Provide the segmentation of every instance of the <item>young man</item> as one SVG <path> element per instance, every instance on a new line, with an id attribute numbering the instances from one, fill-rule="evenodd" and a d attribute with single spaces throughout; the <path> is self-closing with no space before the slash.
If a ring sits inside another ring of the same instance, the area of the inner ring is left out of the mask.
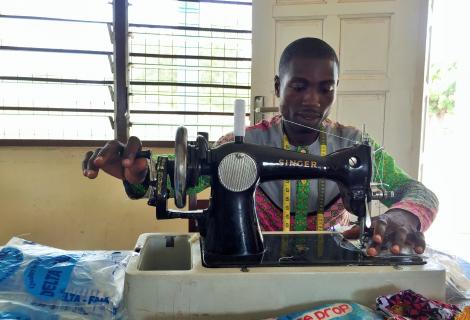
<path id="1" fill-rule="evenodd" d="M 336 97 L 336 89 L 338 84 L 339 62 L 334 50 L 324 41 L 314 38 L 302 38 L 291 43 L 282 53 L 279 65 L 279 75 L 274 78 L 275 92 L 280 102 L 280 114 L 271 119 L 247 128 L 245 142 L 322 155 L 350 146 L 361 138 L 361 132 L 354 128 L 341 125 L 327 119 L 332 105 Z M 429 227 L 437 212 L 438 203 L 434 194 L 418 182 L 411 179 L 396 165 L 391 157 L 383 151 L 375 152 L 375 162 L 379 167 L 374 174 L 377 179 L 386 184 L 395 192 L 395 197 L 385 202 L 390 210 L 379 216 L 373 218 L 372 224 L 374 232 L 372 244 L 368 248 L 368 255 L 377 255 L 386 241 L 391 243 L 390 251 L 395 254 L 399 254 L 404 244 L 409 245 L 418 253 L 423 253 L 425 246 L 423 232 Z M 256 191 L 256 208 L 261 227 L 265 231 L 282 230 L 283 222 L 283 201 L 289 201 L 292 212 L 290 222 L 291 230 L 325 230 L 337 224 L 345 225 L 349 223 L 350 214 L 344 209 L 336 183 L 327 180 L 311 181 L 275 181 L 262 183 Z M 146 159 L 135 159 L 136 152 L 140 150 L 141 144 L 137 137 L 131 137 L 126 146 L 114 141 L 95 151 L 87 153 L 83 163 L 84 175 L 92 179 L 96 177 L 100 169 L 126 182 L 126 192 L 133 198 L 142 196 L 146 190 L 140 185 L 145 179 L 148 169 Z M 233 140 L 233 134 L 227 134 L 216 143 L 220 144 Z M 287 196 L 283 194 L 286 183 L 290 184 L 290 192 Z M 357 232 L 357 228 L 351 231 L 347 236 Z M 324 218 L 319 220 L 315 218 L 320 215 Z"/>

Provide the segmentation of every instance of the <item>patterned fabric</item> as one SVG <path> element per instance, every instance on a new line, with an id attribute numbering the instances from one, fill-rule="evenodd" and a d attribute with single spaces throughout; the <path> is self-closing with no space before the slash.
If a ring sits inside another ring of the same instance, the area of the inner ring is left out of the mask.
<path id="1" fill-rule="evenodd" d="M 378 297 L 376 301 L 377 309 L 385 313 L 389 318 L 386 319 L 405 320 L 411 319 L 420 320 L 451 320 L 461 311 L 454 305 L 445 303 L 435 300 L 428 299 L 417 293 L 411 290 L 404 290 L 392 295 Z"/>
<path id="2" fill-rule="evenodd" d="M 144 184 L 132 184 L 126 181 L 123 181 L 124 187 L 127 195 L 132 199 L 138 199 L 143 197 L 146 195 L 148 186 Z"/>
<path id="3" fill-rule="evenodd" d="M 282 231 L 282 210 L 275 206 L 269 199 L 262 189 L 258 188 L 255 195 L 256 207 L 259 221 L 261 229 L 265 231 Z M 340 199 L 334 202 L 324 213 L 325 221 L 325 230 L 327 230 L 338 224 L 341 225 L 348 225 L 350 222 L 350 218 L 349 214 L 343 214 L 346 212 L 341 200 Z M 316 230 L 316 220 L 314 215 L 307 215 L 307 230 L 312 231 Z M 294 225 L 295 216 L 291 215 L 291 226 Z"/>

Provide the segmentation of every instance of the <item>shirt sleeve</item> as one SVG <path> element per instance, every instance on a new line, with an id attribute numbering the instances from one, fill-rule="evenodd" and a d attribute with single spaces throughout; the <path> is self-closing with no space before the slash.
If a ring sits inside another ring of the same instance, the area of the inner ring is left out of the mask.
<path id="1" fill-rule="evenodd" d="M 374 158 L 374 174 L 373 181 L 379 183 L 383 183 L 386 190 L 395 192 L 393 198 L 382 201 L 382 203 L 391 209 L 403 209 L 417 216 L 420 222 L 420 231 L 426 231 L 436 217 L 439 203 L 437 198 L 433 192 L 427 188 L 421 183 L 411 178 L 400 168 L 396 164 L 394 160 L 389 154 L 379 147 L 379 145 L 373 142 L 374 151 L 376 150 Z"/>
<path id="2" fill-rule="evenodd" d="M 229 132 L 231 133 L 226 134 L 220 138 L 215 143 L 214 141 L 213 147 L 216 147 L 229 142 L 233 142 L 234 140 L 234 136 L 233 132 Z"/>

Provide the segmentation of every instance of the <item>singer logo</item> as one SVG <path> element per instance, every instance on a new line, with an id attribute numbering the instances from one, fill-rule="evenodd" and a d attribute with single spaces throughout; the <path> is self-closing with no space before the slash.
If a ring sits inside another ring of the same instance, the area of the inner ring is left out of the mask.
<path id="1" fill-rule="evenodd" d="M 316 168 L 317 166 L 317 162 L 315 161 L 305 160 L 301 160 L 291 159 L 289 160 L 279 159 L 279 165 L 284 166 L 302 167 L 311 168 Z"/>
<path id="2" fill-rule="evenodd" d="M 348 304 L 337 304 L 318 310 L 309 312 L 304 314 L 297 318 L 299 320 L 327 320 L 332 319 L 343 316 L 347 314 L 352 312 L 352 306 Z"/>

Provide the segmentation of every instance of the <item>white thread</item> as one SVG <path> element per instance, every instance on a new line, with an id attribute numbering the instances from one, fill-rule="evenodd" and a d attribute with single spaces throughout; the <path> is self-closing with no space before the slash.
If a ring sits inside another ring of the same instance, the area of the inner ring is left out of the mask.
<path id="1" fill-rule="evenodd" d="M 355 143 L 360 143 L 359 141 L 350 139 L 340 136 L 315 128 L 311 127 L 285 119 L 282 115 L 281 119 L 286 122 L 306 128 L 314 131 L 321 132 L 334 137 Z M 381 155 L 381 159 L 380 160 L 382 165 L 381 168 L 380 172 L 379 172 L 377 165 L 375 161 L 375 153 L 376 153 L 383 150 L 385 148 L 381 145 L 377 150 L 373 151 L 374 155 L 373 164 L 374 168 L 374 172 L 376 172 L 378 176 L 378 180 L 380 185 L 387 185 L 383 183 L 383 175 L 384 165 L 383 167 L 384 158 L 383 153 L 379 154 Z"/>
<path id="2" fill-rule="evenodd" d="M 359 141 L 346 138 L 330 133 L 326 131 L 321 130 L 316 128 L 311 127 L 298 123 L 288 120 L 283 117 L 282 116 L 282 120 L 286 122 L 294 124 L 302 127 L 307 128 L 311 130 L 319 132 L 345 140 L 355 143 L 360 143 Z"/>

